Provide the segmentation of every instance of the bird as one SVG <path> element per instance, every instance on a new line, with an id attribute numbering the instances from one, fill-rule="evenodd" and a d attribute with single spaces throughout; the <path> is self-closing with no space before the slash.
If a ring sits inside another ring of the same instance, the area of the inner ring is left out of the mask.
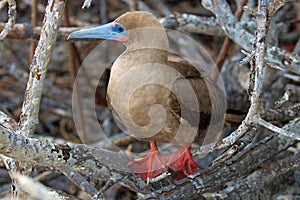
<path id="1" fill-rule="evenodd" d="M 118 120 L 127 128 L 131 135 L 141 140 L 147 140 L 150 144 L 150 152 L 144 157 L 131 161 L 128 165 L 147 182 L 161 174 L 164 170 L 169 169 L 187 176 L 195 173 L 200 168 L 189 152 L 192 144 L 203 140 L 207 135 L 212 138 L 222 129 L 225 121 L 226 99 L 225 93 L 218 85 L 205 71 L 194 66 L 189 62 L 183 59 L 174 59 L 177 55 L 169 51 L 169 41 L 165 30 L 157 18 L 149 12 L 143 11 L 131 11 L 123 14 L 112 22 L 96 27 L 78 30 L 69 35 L 68 39 L 102 39 L 118 41 L 125 45 L 126 49 L 114 62 L 111 68 L 107 91 L 107 104 Z M 182 146 L 176 151 L 168 154 L 160 153 L 157 142 L 179 144 Z"/>

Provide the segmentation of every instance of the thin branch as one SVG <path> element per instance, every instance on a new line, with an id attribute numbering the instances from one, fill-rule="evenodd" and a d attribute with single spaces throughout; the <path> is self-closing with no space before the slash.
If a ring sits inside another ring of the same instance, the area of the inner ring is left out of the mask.
<path id="1" fill-rule="evenodd" d="M 0 153 L 9 157 L 33 166 L 35 165 L 53 167 L 58 169 L 72 167 L 84 167 L 98 170 L 101 169 L 104 173 L 109 174 L 116 173 L 121 175 L 125 174 L 128 178 L 126 180 L 122 180 L 121 184 L 136 191 L 150 192 L 148 187 L 148 190 L 143 179 L 133 173 L 131 169 L 127 165 L 131 159 L 130 160 L 126 154 L 121 154 L 99 148 L 96 149 L 82 144 L 69 144 L 61 145 L 55 144 L 46 140 L 29 138 L 22 134 L 18 134 L 0 125 Z"/>
<path id="2" fill-rule="evenodd" d="M 300 168 L 299 152 L 293 155 L 290 155 L 279 160 L 275 160 L 273 159 L 268 162 L 263 164 L 260 169 L 256 170 L 248 176 L 244 178 L 239 180 L 235 180 L 227 184 L 227 187 L 222 190 L 217 192 L 218 195 L 226 199 L 257 199 L 260 192 L 262 188 L 266 188 L 266 184 L 267 185 L 274 181 L 274 179 Z M 204 196 L 208 198 L 212 196 L 212 195 L 216 193 L 206 193 Z M 263 196 L 263 198 L 269 199 L 269 197 Z M 274 193 L 273 189 L 271 193 Z"/>
<path id="3" fill-rule="evenodd" d="M 16 14 L 17 14 L 16 9 L 16 4 L 15 0 L 7 0 L 8 6 L 8 19 L 7 23 L 5 23 L 4 29 L 1 31 L 0 36 L 0 41 L 6 38 L 6 37 L 12 29 L 14 24 L 15 24 Z"/>
<path id="4" fill-rule="evenodd" d="M 176 13 L 175 15 L 171 15 L 164 19 L 162 23 L 165 28 L 177 30 L 183 32 L 188 32 L 204 34 L 216 36 L 225 36 L 224 32 L 221 27 L 218 23 L 215 18 L 211 17 L 198 16 L 196 15 L 184 13 Z"/>
<path id="5" fill-rule="evenodd" d="M 39 26 L 35 27 L 29 24 L 15 24 L 10 32 L 8 33 L 7 38 L 14 39 L 24 40 L 27 39 L 34 39 L 38 40 L 40 36 L 40 34 L 42 27 Z M 79 29 L 78 27 L 60 27 L 59 30 L 57 37 L 57 41 L 66 41 L 68 36 L 70 33 Z M 0 30 L 3 30 L 5 26 L 5 24 L 4 23 L 0 23 Z"/>
<path id="6" fill-rule="evenodd" d="M 251 47 L 253 46 L 253 42 L 255 37 L 245 29 L 243 27 L 242 23 L 238 22 L 233 15 L 230 8 L 228 4 L 225 0 L 220 0 L 216 3 L 211 0 L 203 0 L 202 5 L 209 10 L 214 13 L 217 18 L 218 23 L 220 24 L 223 30 L 226 34 L 231 39 L 240 46 L 247 51 L 250 52 L 252 51 Z M 274 46 L 269 45 L 267 51 L 267 55 L 266 59 L 270 64 L 270 66 L 279 66 L 284 69 L 295 73 L 300 75 L 300 58 L 295 54 L 279 48 Z"/>
<path id="7" fill-rule="evenodd" d="M 78 83 L 76 81 L 76 77 L 78 68 L 82 63 L 76 47 L 74 43 L 68 43 L 69 55 L 68 61 L 69 67 L 71 74 L 71 86 L 73 87 L 73 91 L 75 108 L 75 113 L 76 111 L 78 118 L 78 120 L 77 127 L 78 125 L 77 132 L 80 137 L 82 143 L 88 143 L 87 136 L 87 134 L 85 126 L 86 125 L 84 121 L 83 110 L 82 103 L 79 91 Z M 69 9 L 67 5 L 65 12 L 64 17 L 65 15 L 65 22 L 66 26 L 70 26 L 69 15 Z"/>
<path id="8" fill-rule="evenodd" d="M 268 11 L 269 21 L 271 17 L 272 18 L 276 13 L 288 0 L 273 0 L 270 4 L 267 9 Z"/>
<path id="9" fill-rule="evenodd" d="M 31 24 L 33 27 L 37 26 L 38 20 L 38 4 L 37 0 L 32 0 L 31 3 Z M 30 48 L 29 63 L 31 64 L 32 59 L 33 61 L 34 51 L 37 45 L 37 41 L 35 40 L 31 40 L 30 44 Z"/>
<path id="10" fill-rule="evenodd" d="M 211 76 L 213 80 L 217 80 L 218 77 L 226 58 L 227 58 L 230 53 L 233 41 L 228 37 L 226 37 L 224 41 L 217 57 L 216 66 L 216 67 L 211 75 Z M 238 5 L 234 15 L 238 22 L 239 21 L 240 21 L 243 11 L 243 7 L 247 4 L 248 0 L 244 0 Z"/>
<path id="11" fill-rule="evenodd" d="M 0 124 L 11 130 L 15 130 L 17 128 L 17 124 L 16 121 L 3 112 L 1 110 L 0 113 Z"/>
<path id="12" fill-rule="evenodd" d="M 296 140 L 300 141 L 300 134 L 285 130 L 274 125 L 266 121 L 261 118 L 259 118 L 258 123 L 268 129 L 272 131 L 293 139 Z"/>
<path id="13" fill-rule="evenodd" d="M 279 138 L 275 134 L 264 139 L 249 149 L 245 149 L 234 157 L 228 160 L 222 165 L 218 165 L 211 167 L 206 171 L 198 172 L 194 175 L 186 178 L 182 180 L 167 185 L 162 187 L 162 182 L 157 183 L 156 187 L 152 185 L 152 187 L 157 189 L 153 192 L 144 196 L 142 199 L 198 199 L 201 195 L 201 194 L 212 190 L 217 188 L 227 183 L 232 180 L 236 180 L 238 178 L 243 177 L 251 173 L 256 169 L 264 162 L 286 149 L 293 144 L 293 140 L 289 138 L 283 137 Z M 295 128 L 299 128 L 299 122 Z"/>
<path id="14" fill-rule="evenodd" d="M 265 0 L 260 0 L 259 2 L 257 19 L 257 23 L 258 27 L 256 33 L 255 44 L 254 49 L 255 53 L 251 63 L 251 69 L 250 83 L 249 90 L 252 91 L 250 99 L 251 105 L 249 109 L 245 119 L 235 132 L 231 134 L 217 143 L 217 148 L 223 148 L 233 144 L 242 136 L 248 131 L 251 126 L 251 123 L 255 121 L 258 117 L 261 112 L 261 98 L 263 82 L 264 72 L 264 67 L 266 50 L 267 32 L 267 13 L 266 4 Z"/>
<path id="15" fill-rule="evenodd" d="M 72 169 L 70 168 L 67 168 L 59 170 L 66 176 L 76 185 L 87 194 L 91 197 L 98 195 L 98 192 L 95 187 L 90 184 L 87 180 L 78 173 Z"/>
<path id="16" fill-rule="evenodd" d="M 65 2 L 57 0 L 49 0 L 47 5 L 46 10 L 43 27 L 41 31 L 40 39 L 34 55 L 32 63 L 30 67 L 30 72 L 25 93 L 25 97 L 22 108 L 22 112 L 20 118 L 18 126 L 18 131 L 23 134 L 30 136 L 32 136 L 39 122 L 38 117 L 40 104 L 43 87 L 48 65 L 49 64 L 52 52 L 56 39 L 58 30 L 63 17 Z"/>
<path id="17" fill-rule="evenodd" d="M 82 9 L 89 8 L 91 6 L 92 0 L 84 0 L 84 2 L 82 6 Z"/>
<path id="18" fill-rule="evenodd" d="M 22 175 L 18 173 L 13 173 L 12 177 L 18 181 L 21 190 L 22 190 L 28 194 L 32 199 L 41 200 L 59 200 L 64 199 L 63 197 L 54 191 L 50 191 L 47 187 L 41 184 L 26 176 Z"/>
<path id="19" fill-rule="evenodd" d="M 171 14 L 171 12 L 169 8 L 162 2 L 164 1 L 149 0 L 144 1 L 149 5 L 155 10 L 157 11 L 164 16 L 167 16 Z"/>

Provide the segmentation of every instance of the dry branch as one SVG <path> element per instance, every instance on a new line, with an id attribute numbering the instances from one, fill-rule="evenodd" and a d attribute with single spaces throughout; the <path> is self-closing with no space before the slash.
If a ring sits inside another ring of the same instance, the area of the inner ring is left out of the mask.
<path id="1" fill-rule="evenodd" d="M 220 0 L 215 4 L 210 0 L 205 0 L 201 2 L 203 6 L 212 12 L 213 12 L 226 35 L 231 39 L 237 44 L 247 51 L 252 52 L 251 48 L 254 44 L 253 42 L 255 37 L 245 29 L 243 27 L 242 23 L 237 21 L 233 15 L 228 4 L 225 0 Z M 270 66 L 279 68 L 290 71 L 297 74 L 300 74 L 300 58 L 295 54 L 274 46 L 268 45 L 266 57 L 266 61 L 270 63 Z"/>
<path id="2" fill-rule="evenodd" d="M 94 169 L 106 168 L 106 170 L 111 169 L 127 171 L 130 171 L 130 168 L 126 166 L 129 161 L 128 157 L 112 152 L 100 149 L 94 149 L 86 145 L 78 144 L 60 145 L 52 143 L 47 140 L 37 139 L 33 139 L 25 137 L 24 134 L 18 134 L 15 132 L 7 129 L 0 124 L 0 130 L 1 132 L 0 137 L 1 141 L 0 148 L 0 152 L 5 155 L 23 162 L 26 162 L 32 165 L 50 166 L 55 168 L 76 167 L 88 167 Z M 117 163 L 111 161 L 113 160 L 118 161 Z"/>
<path id="3" fill-rule="evenodd" d="M 11 31 L 8 33 L 7 38 L 12 39 L 17 39 L 21 40 L 28 39 L 33 39 L 38 40 L 40 36 L 41 28 L 42 27 L 36 26 L 36 27 L 29 24 L 20 24 L 16 23 L 18 24 L 14 24 Z M 69 34 L 79 29 L 78 27 L 60 27 L 58 31 L 57 37 L 57 41 L 66 41 Z M 4 23 L 0 23 L 0 30 L 3 30 L 5 25 Z"/>
<path id="4" fill-rule="evenodd" d="M 30 198 L 38 200 L 59 200 L 64 199 L 63 196 L 60 195 L 54 191 L 50 191 L 49 188 L 48 188 L 41 184 L 35 181 L 28 177 L 14 172 L 12 176 L 17 180 L 20 185 L 20 186 L 24 192 L 28 193 Z"/>
<path id="5" fill-rule="evenodd" d="M 177 13 L 174 15 L 172 15 L 164 19 L 162 23 L 165 28 L 177 30 L 183 32 L 187 32 L 204 34 L 216 36 L 225 36 L 225 34 L 220 26 L 214 17 L 207 17 L 184 13 L 180 14 L 181 13 Z"/>
<path id="6" fill-rule="evenodd" d="M 177 182 L 161 188 L 161 185 L 157 184 L 157 189 L 156 191 L 144 196 L 142 199 L 160 198 L 163 199 L 193 199 L 201 197 L 201 193 L 202 194 L 218 187 L 230 181 L 247 175 L 253 172 L 253 170 L 257 169 L 262 163 L 276 155 L 287 148 L 289 146 L 293 144 L 293 140 L 289 138 L 283 137 L 278 137 L 278 135 L 273 135 L 264 139 L 249 149 L 244 150 L 238 154 L 234 157 L 226 161 L 225 164 L 219 165 L 212 167 L 206 171 L 199 173 Z M 298 123 L 294 129 L 300 128 L 300 124 L 298 120 Z"/>
<path id="7" fill-rule="evenodd" d="M 226 188 L 216 194 L 217 193 L 205 193 L 203 196 L 207 198 L 214 196 L 212 195 L 217 195 L 221 196 L 226 199 L 267 199 L 272 198 L 261 194 L 260 193 L 262 188 L 274 181 L 277 178 L 285 174 L 288 178 L 288 173 L 300 168 L 300 156 L 299 151 L 298 153 L 282 158 L 284 159 L 277 160 L 271 159 L 273 160 L 268 161 L 261 166 L 262 168 L 258 169 L 248 176 L 242 179 L 232 181 L 231 183 L 228 183 Z"/>
<path id="8" fill-rule="evenodd" d="M 204 0 L 209 9 L 216 14 L 216 18 L 209 18 L 188 14 L 176 14 L 163 22 L 165 26 L 182 31 L 202 33 L 217 36 L 229 36 L 238 44 L 253 55 L 252 66 L 251 107 L 245 120 L 237 130 L 217 146 L 207 146 L 208 152 L 236 143 L 213 166 L 203 172 L 194 175 L 180 181 L 176 182 L 169 176 L 164 179 L 155 181 L 149 185 L 145 185 L 144 181 L 130 170 L 127 165 L 130 159 L 125 155 L 102 149 L 96 149 L 80 144 L 71 144 L 60 145 L 48 140 L 31 138 L 37 123 L 42 88 L 53 45 L 56 40 L 65 41 L 69 33 L 79 28 L 59 28 L 61 15 L 50 16 L 55 20 L 50 23 L 46 19 L 43 30 L 39 27 L 22 24 L 15 24 L 6 38 L 24 39 L 31 38 L 38 39 L 41 32 L 41 40 L 32 63 L 20 126 L 17 133 L 17 123 L 0 111 L 0 152 L 10 163 L 13 159 L 25 163 L 29 166 L 43 166 L 52 167 L 60 170 L 80 188 L 92 197 L 96 198 L 113 184 L 117 182 L 131 190 L 147 194 L 143 199 L 154 198 L 178 199 L 199 198 L 204 193 L 217 188 L 230 181 L 236 181 L 250 174 L 249 180 L 254 177 L 259 180 L 272 175 L 272 169 L 260 168 L 265 161 L 275 156 L 289 147 L 294 142 L 291 138 L 287 138 L 276 135 L 271 135 L 249 149 L 243 149 L 251 142 L 256 130 L 255 124 L 259 124 L 282 134 L 293 133 L 299 129 L 299 120 L 293 124 L 294 129 L 290 130 L 286 127 L 277 131 L 277 127 L 261 119 L 260 116 L 269 121 L 285 122 L 299 116 L 299 105 L 295 104 L 287 109 L 281 109 L 266 111 L 262 111 L 261 100 L 263 78 L 263 70 L 267 59 L 273 66 L 277 65 L 299 74 L 299 57 L 279 48 L 270 46 L 266 40 L 268 19 L 266 12 L 273 14 L 286 2 L 283 0 L 273 1 L 273 6 L 266 9 L 265 0 L 260 1 L 257 18 L 259 27 L 256 36 L 252 35 L 243 28 L 246 22 L 237 22 L 234 18 L 226 1 L 220 0 L 213 5 Z M 299 160 L 295 160 L 296 155 L 279 162 L 279 166 L 285 167 L 283 172 L 299 167 Z M 106 184 L 100 192 L 84 177 L 104 180 Z M 63 2 L 57 0 L 49 2 L 51 9 L 46 11 L 53 13 L 56 9 L 62 12 L 63 8 L 56 5 Z M 128 145 L 136 140 L 129 137 L 123 137 L 119 140 L 114 142 Z M 28 183 L 32 184 L 47 192 L 46 188 L 28 179 Z M 14 177 L 22 185 L 22 181 L 29 177 L 18 176 Z M 76 173 L 75 168 L 80 168 L 85 174 Z M 134 1 L 140 5 L 147 6 L 141 1 Z M 0 24 L 0 30 L 4 30 L 5 24 Z M 30 188 L 25 185 L 24 190 L 31 192 Z M 15 169 L 17 166 L 8 166 L 7 169 Z M 245 132 L 249 138 L 244 137 L 240 138 Z M 289 160 L 297 165 L 290 166 Z M 85 1 L 87 7 L 91 1 Z M 294 139 L 299 139 L 299 135 L 295 135 Z M 164 9 L 163 13 L 170 12 Z M 45 38 L 45 34 L 51 39 Z M 253 173 L 257 168 L 261 169 Z"/>
<path id="9" fill-rule="evenodd" d="M 13 131 L 7 129 L 0 124 L 0 153 L 9 157 L 28 164 L 32 166 L 44 166 L 53 167 L 59 169 L 63 169 L 68 167 L 77 168 L 83 167 L 97 170 L 100 169 L 106 174 L 111 174 L 115 173 L 127 176 L 127 180 L 122 181 L 124 185 L 134 190 L 147 192 L 148 191 L 143 180 L 138 176 L 133 174 L 127 164 L 131 160 L 125 155 L 116 153 L 99 148 L 95 149 L 83 144 L 67 144 L 63 145 L 55 144 L 46 140 L 29 138 L 24 136 L 24 134 L 18 134 Z"/>
<path id="10" fill-rule="evenodd" d="M 16 4 L 15 0 L 7 0 L 8 6 L 8 21 L 5 25 L 0 34 L 0 41 L 6 38 L 6 37 L 12 29 L 14 24 L 15 24 L 16 14 L 17 14 L 16 9 Z"/>
<path id="11" fill-rule="evenodd" d="M 32 136 L 39 122 L 38 120 L 39 110 L 43 87 L 48 65 L 49 64 L 52 52 L 56 39 L 58 30 L 62 20 L 65 5 L 65 1 L 58 1 L 50 0 L 46 9 L 45 18 L 37 48 L 36 48 L 30 69 L 29 79 L 27 83 L 25 94 L 25 98 L 23 103 L 22 110 L 18 127 L 19 132 L 28 136 Z"/>
<path id="12" fill-rule="evenodd" d="M 216 148 L 224 148 L 233 144 L 248 131 L 251 126 L 253 122 L 257 122 L 261 111 L 261 96 L 263 83 L 264 73 L 265 55 L 266 51 L 267 31 L 267 15 L 266 2 L 263 0 L 259 1 L 257 20 L 257 25 L 258 27 L 256 33 L 255 42 L 253 45 L 253 51 L 254 56 L 251 63 L 251 69 L 249 89 L 251 92 L 250 100 L 251 104 L 246 117 L 236 131 L 231 134 L 217 143 Z M 202 2 L 206 7 L 213 11 L 217 11 L 222 8 L 230 10 L 228 4 L 224 1 L 219 1 L 218 4 L 213 4 L 209 0 Z M 225 17 L 215 13 L 221 25 L 220 21 L 225 20 L 219 18 Z M 239 23 L 233 16 L 229 16 L 235 21 Z M 228 13 L 222 12 L 228 17 Z M 232 32 L 228 32 L 230 38 L 230 33 Z"/>

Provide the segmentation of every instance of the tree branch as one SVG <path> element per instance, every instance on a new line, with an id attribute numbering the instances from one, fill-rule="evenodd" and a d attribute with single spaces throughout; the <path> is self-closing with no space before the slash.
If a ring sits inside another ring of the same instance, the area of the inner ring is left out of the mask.
<path id="1" fill-rule="evenodd" d="M 12 29 L 14 24 L 15 24 L 16 14 L 17 14 L 16 9 L 16 4 L 15 0 L 7 0 L 8 4 L 8 21 L 5 25 L 3 29 L 0 34 L 0 41 L 6 38 L 6 37 Z"/>
<path id="2" fill-rule="evenodd" d="M 267 32 L 267 13 L 266 4 L 265 0 L 260 0 L 259 2 L 257 20 L 258 29 L 257 27 L 255 42 L 253 50 L 254 52 L 254 56 L 251 63 L 251 68 L 249 89 L 251 92 L 250 100 L 251 104 L 247 114 L 241 125 L 238 128 L 238 129 L 227 137 L 222 139 L 221 141 L 217 143 L 216 148 L 218 149 L 223 148 L 229 146 L 233 144 L 242 136 L 248 131 L 252 123 L 257 121 L 261 112 L 261 98 L 263 82 L 264 72 L 264 67 L 266 50 Z M 228 7 L 227 3 L 220 0 L 219 4 L 222 4 L 222 7 L 226 7 L 225 3 Z M 207 3 L 209 1 L 204 1 Z M 218 6 L 215 7 L 218 8 Z"/>
<path id="3" fill-rule="evenodd" d="M 164 187 L 160 187 L 164 183 L 157 183 L 155 188 L 158 190 L 146 195 L 140 199 L 154 199 L 152 198 L 161 199 L 193 199 L 201 197 L 201 193 L 202 194 L 218 187 L 230 181 L 247 175 L 253 172 L 253 170 L 257 169 L 262 163 L 276 155 L 287 148 L 295 142 L 289 138 L 283 137 L 279 137 L 275 134 L 264 139 L 249 149 L 244 150 L 236 155 L 236 156 L 226 161 L 225 164 L 215 166 L 210 168 L 206 171 L 199 172 L 194 175 L 174 183 L 168 185 Z M 300 124 L 299 121 L 295 128 L 300 128 Z"/>
<path id="4" fill-rule="evenodd" d="M 62 169 L 70 167 L 75 168 L 84 167 L 94 169 L 101 169 L 106 174 L 111 174 L 116 173 L 127 177 L 127 180 L 122 180 L 121 184 L 133 190 L 141 192 L 149 192 L 149 188 L 147 188 L 144 181 L 139 176 L 135 175 L 127 165 L 131 159 L 125 154 L 120 154 L 100 148 L 92 148 L 87 145 L 81 144 L 69 144 L 61 145 L 52 143 L 47 140 L 29 138 L 22 134 L 18 134 L 13 131 L 6 129 L 4 126 L 0 125 L 0 153 L 11 158 L 13 158 L 21 162 L 25 162 L 30 165 L 35 166 L 35 165 L 52 167 Z"/>
<path id="5" fill-rule="evenodd" d="M 228 4 L 225 0 L 220 0 L 214 4 L 212 0 L 205 0 L 201 2 L 203 6 L 212 12 L 213 12 L 216 17 L 218 22 L 227 36 L 244 49 L 249 52 L 252 51 L 251 47 L 253 46 L 254 36 L 245 29 L 243 28 L 242 23 L 237 21 L 233 15 Z M 297 55 L 287 51 L 274 46 L 269 45 L 267 51 L 267 55 L 266 59 L 270 64 L 270 66 L 275 67 L 279 67 L 283 69 L 288 70 L 297 74 L 300 74 L 300 59 Z"/>
<path id="6" fill-rule="evenodd" d="M 27 85 L 25 93 L 25 97 L 22 108 L 22 112 L 20 118 L 17 131 L 28 136 L 32 136 L 39 122 L 38 121 L 39 110 L 43 87 L 48 65 L 49 64 L 52 52 L 56 39 L 58 30 L 62 20 L 65 4 L 65 2 L 61 0 L 49 0 L 47 5 L 46 10 L 43 27 L 42 27 L 40 39 L 36 48 L 30 69 L 29 79 Z"/>

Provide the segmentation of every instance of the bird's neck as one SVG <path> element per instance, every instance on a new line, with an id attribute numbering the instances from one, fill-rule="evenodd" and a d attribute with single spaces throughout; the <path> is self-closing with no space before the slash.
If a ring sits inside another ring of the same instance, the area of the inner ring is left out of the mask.
<path id="1" fill-rule="evenodd" d="M 124 62 L 123 65 L 130 65 L 131 66 L 136 65 L 141 65 L 153 63 L 164 64 L 166 64 L 168 59 L 168 51 L 158 49 L 150 48 L 142 48 L 140 49 L 132 50 L 128 49 L 124 52 L 123 53 L 120 57 L 122 60 L 126 61 L 126 64 Z"/>
<path id="2" fill-rule="evenodd" d="M 168 53 L 169 47 L 169 43 L 165 30 L 161 27 L 149 27 L 145 28 L 140 28 L 129 30 L 128 35 L 129 35 L 129 39 L 128 41 L 124 43 L 127 48 L 123 55 L 130 54 L 133 56 L 132 59 L 136 59 L 140 56 L 143 55 L 144 59 L 144 61 L 149 62 L 153 62 L 160 63 L 164 64 L 167 60 Z"/>

